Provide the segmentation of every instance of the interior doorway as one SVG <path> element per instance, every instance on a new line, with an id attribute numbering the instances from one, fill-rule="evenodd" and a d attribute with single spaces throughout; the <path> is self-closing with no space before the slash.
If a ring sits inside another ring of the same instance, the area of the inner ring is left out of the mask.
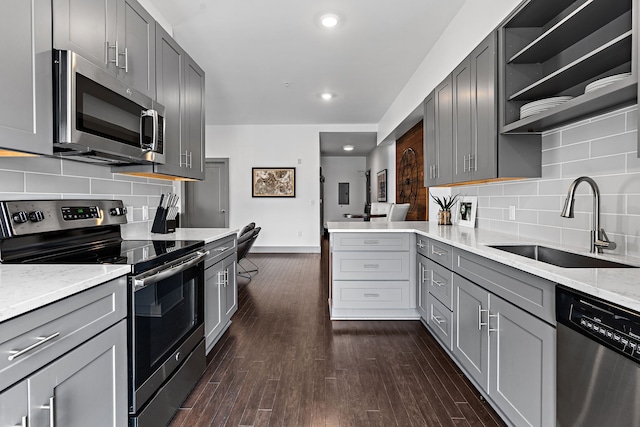
<path id="1" fill-rule="evenodd" d="M 185 186 L 185 213 L 181 216 L 184 220 L 184 227 L 195 228 L 229 228 L 229 159 L 207 158 L 205 162 L 205 181 L 187 182 Z"/>

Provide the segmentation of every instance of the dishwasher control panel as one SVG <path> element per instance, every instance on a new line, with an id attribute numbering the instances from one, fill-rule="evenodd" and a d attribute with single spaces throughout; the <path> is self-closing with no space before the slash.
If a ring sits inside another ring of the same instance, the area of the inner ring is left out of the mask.
<path id="1" fill-rule="evenodd" d="M 640 314 L 596 298 L 573 291 L 558 287 L 556 293 L 556 301 L 557 321 L 567 326 L 636 361 L 640 363 Z"/>

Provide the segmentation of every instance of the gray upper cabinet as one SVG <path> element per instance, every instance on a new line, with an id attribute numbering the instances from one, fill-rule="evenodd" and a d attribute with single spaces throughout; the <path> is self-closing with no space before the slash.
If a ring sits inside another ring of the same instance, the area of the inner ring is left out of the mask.
<path id="1" fill-rule="evenodd" d="M 152 16 L 138 3 L 134 0 L 121 0 L 119 4 L 118 23 L 118 40 L 125 54 L 119 61 L 119 75 L 134 88 L 153 99 L 156 97 L 155 72 L 155 46 L 156 38 L 155 34 L 156 24 Z"/>
<path id="2" fill-rule="evenodd" d="M 577 0 L 538 0 L 525 2 L 512 13 L 500 28 L 500 60 L 502 96 L 501 111 L 501 132 L 506 133 L 540 132 L 623 105 L 636 102 L 637 94 L 637 33 L 636 10 L 638 2 L 634 0 Z M 570 96 L 570 100 L 550 108 L 529 110 L 521 115 L 521 108 L 530 103 L 558 96 Z M 623 73 L 631 74 L 604 87 L 593 89 L 592 82 Z"/>
<path id="3" fill-rule="evenodd" d="M 166 124 L 165 137 L 165 165 L 157 165 L 157 172 L 179 176 L 184 173 L 181 169 L 181 147 L 182 125 L 184 114 L 183 92 L 184 88 L 185 54 L 176 41 L 157 23 L 156 34 L 156 74 L 157 96 L 158 102 L 165 106 L 165 120 Z"/>
<path id="4" fill-rule="evenodd" d="M 454 146 L 453 161 L 453 182 L 461 182 L 494 178 L 498 176 L 497 166 L 497 141 L 496 50 L 495 34 L 491 33 L 452 73 L 453 81 L 454 130 L 453 141 Z"/>
<path id="5" fill-rule="evenodd" d="M 541 138 L 539 134 L 516 135 L 499 135 L 496 33 L 492 32 L 425 100 L 424 129 L 425 159 L 425 187 L 499 178 L 528 178 L 541 176 Z"/>
<path id="6" fill-rule="evenodd" d="M 155 99 L 155 20 L 134 0 L 53 0 L 53 48 L 64 50 L 72 50 L 126 82 L 134 88 L 150 97 Z"/>
<path id="7" fill-rule="evenodd" d="M 184 157 L 183 166 L 189 169 L 189 177 L 202 180 L 205 176 L 204 167 L 204 145 L 205 123 L 205 102 L 204 98 L 205 88 L 205 73 L 191 58 L 187 56 L 185 73 L 184 100 L 184 108 L 185 120 L 182 129 L 182 138 L 185 143 L 181 145 L 184 150 Z"/>
<path id="8" fill-rule="evenodd" d="M 0 48 L 4 66 L 0 66 L 0 130 L 0 150 L 5 149 L 38 154 L 52 154 L 53 124 L 51 27 L 51 2 L 46 0 L 25 1 L 21 0 L 4 0 L 2 14 L 0 14 L 0 26 L 5 41 Z"/>
<path id="9" fill-rule="evenodd" d="M 425 151 L 425 187 L 448 184 L 452 182 L 452 166 L 453 116 L 452 87 L 452 79 L 449 75 L 442 83 L 435 88 L 433 92 L 425 101 L 424 139 Z"/>
<path id="10" fill-rule="evenodd" d="M 139 165 L 111 168 L 115 173 L 146 173 L 159 178 L 170 178 L 174 177 L 201 180 L 205 179 L 204 160 L 204 135 L 205 129 L 204 100 L 204 72 L 187 54 L 173 38 L 164 30 L 160 24 L 156 23 L 155 34 L 155 80 L 157 101 L 165 107 L 165 120 L 166 126 L 164 142 L 165 146 L 165 163 L 154 165 Z"/>

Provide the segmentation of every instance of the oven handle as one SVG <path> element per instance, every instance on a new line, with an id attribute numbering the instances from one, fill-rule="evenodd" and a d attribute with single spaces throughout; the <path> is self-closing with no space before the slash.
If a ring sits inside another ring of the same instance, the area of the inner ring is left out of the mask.
<path id="1" fill-rule="evenodd" d="M 156 283 L 188 269 L 202 261 L 209 253 L 209 251 L 202 252 L 198 250 L 197 255 L 190 257 L 186 257 L 173 264 L 168 268 L 147 272 L 134 277 L 132 279 L 134 286 L 134 290 L 139 290 L 151 284 Z"/>

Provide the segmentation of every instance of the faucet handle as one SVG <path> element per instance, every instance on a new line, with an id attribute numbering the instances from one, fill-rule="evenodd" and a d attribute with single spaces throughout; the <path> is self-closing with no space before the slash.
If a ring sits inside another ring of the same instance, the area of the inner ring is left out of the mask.
<path id="1" fill-rule="evenodd" d="M 596 240 L 595 245 L 595 246 L 599 248 L 611 250 L 615 250 L 617 246 L 616 243 L 609 240 L 607 235 L 604 229 L 600 229 L 600 233 L 602 237 L 602 240 L 598 239 Z"/>

